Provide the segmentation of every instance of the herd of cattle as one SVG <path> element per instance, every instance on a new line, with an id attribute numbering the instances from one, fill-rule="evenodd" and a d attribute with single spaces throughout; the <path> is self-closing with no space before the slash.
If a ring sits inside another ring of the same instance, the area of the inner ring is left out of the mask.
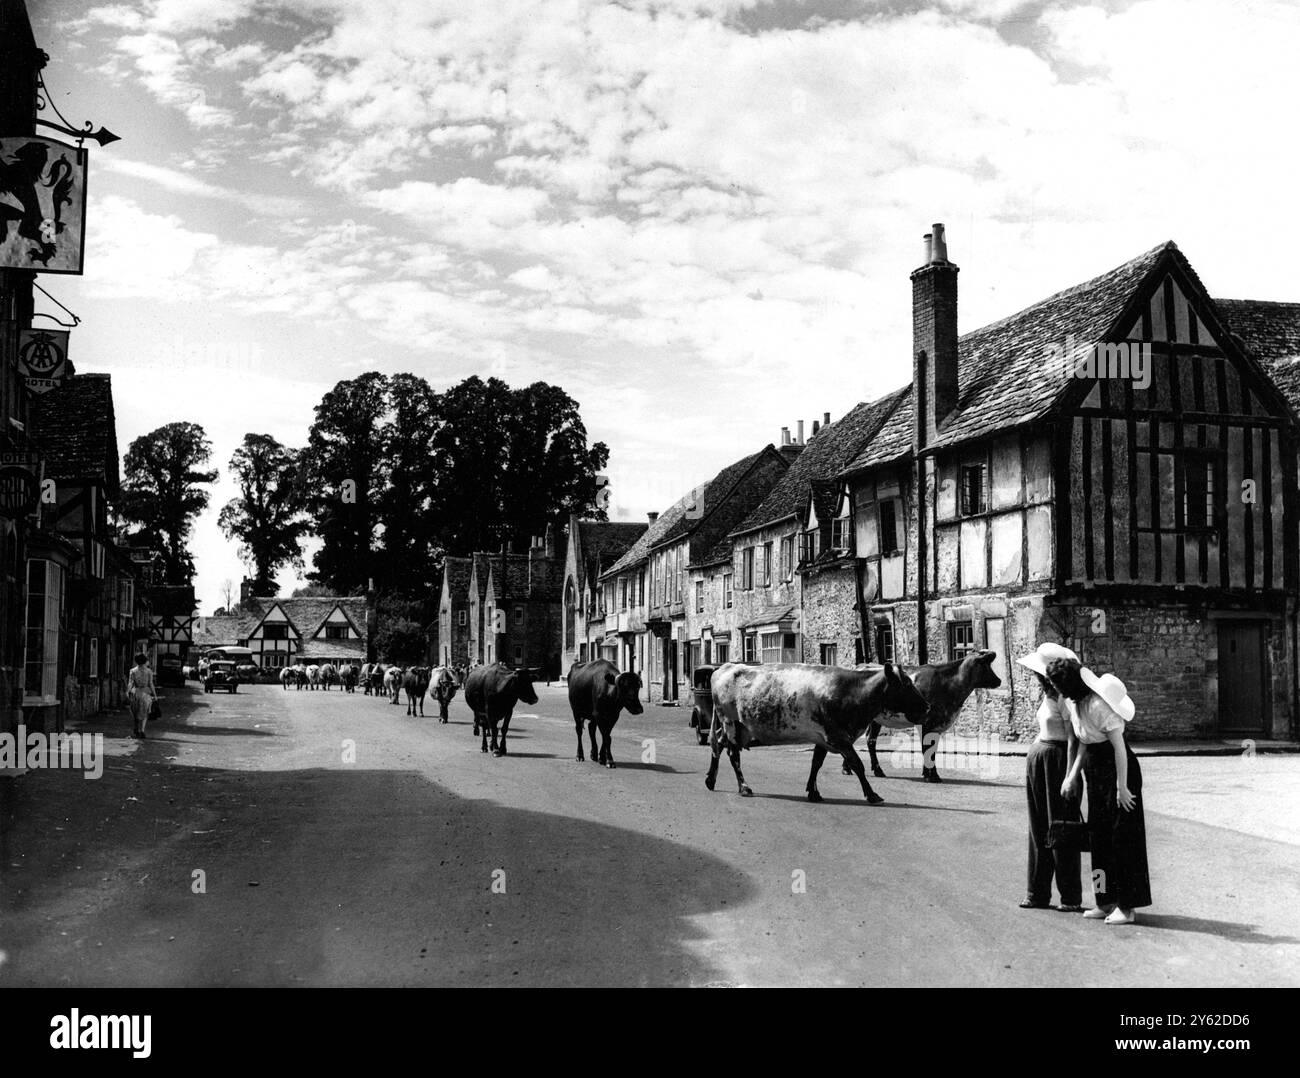
<path id="1" fill-rule="evenodd" d="M 741 771 L 740 750 L 762 745 L 812 744 L 811 768 L 805 788 L 809 801 L 822 801 L 817 785 L 818 774 L 829 752 L 842 756 L 844 773 L 857 775 L 869 804 L 883 802 L 872 789 L 854 744 L 865 732 L 873 777 L 884 777 L 875 749 L 881 728 L 921 727 L 924 781 L 941 782 L 933 761 L 939 736 L 951 727 L 968 696 L 979 688 L 998 688 L 1002 682 L 993 669 L 994 651 L 980 651 L 947 663 L 927 665 L 908 671 L 894 664 L 864 665 L 854 669 L 807 664 L 747 665 L 728 662 L 711 674 L 712 701 L 709 739 L 712 755 L 705 782 L 710 791 L 715 787 L 721 754 L 726 750 L 742 797 L 753 795 Z M 510 722 L 516 705 L 539 702 L 531 672 L 498 664 L 475 666 L 467 674 L 444 667 L 347 666 L 337 669 L 330 665 L 289 667 L 280 676 L 284 688 L 329 690 L 334 684 L 351 693 L 361 684 L 364 693 L 399 704 L 401 692 L 407 695 L 407 715 L 423 714 L 423 698 L 430 692 L 438 703 L 440 722 L 448 723 L 449 705 L 460 687 L 474 716 L 473 735 L 481 738 L 481 752 L 505 757 Z M 584 761 L 584 725 L 589 740 L 591 761 L 614 768 L 611 734 L 621 713 L 642 714 L 640 677 L 604 659 L 573 665 L 566 683 L 577 736 L 577 761 Z"/>

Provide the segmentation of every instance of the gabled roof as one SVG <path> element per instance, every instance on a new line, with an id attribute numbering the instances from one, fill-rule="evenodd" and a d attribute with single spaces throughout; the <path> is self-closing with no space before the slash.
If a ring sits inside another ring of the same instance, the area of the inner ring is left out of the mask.
<path id="1" fill-rule="evenodd" d="M 836 478 L 845 467 L 881 429 L 907 394 L 907 387 L 870 402 L 858 404 L 840 419 L 819 431 L 807 444 L 769 494 L 731 534 L 740 535 L 804 513 L 811 490 L 816 484 L 829 482 L 834 487 Z"/>
<path id="2" fill-rule="evenodd" d="M 486 552 L 476 552 L 471 555 L 473 579 L 477 585 L 477 601 L 482 602 L 486 595 L 487 580 L 490 560 L 494 556 Z"/>
<path id="3" fill-rule="evenodd" d="M 648 529 L 649 523 L 581 521 L 577 522 L 577 547 L 585 564 L 579 567 L 582 583 L 592 587 L 602 571 L 613 564 L 626 553 Z"/>
<path id="4" fill-rule="evenodd" d="M 1071 386 L 1056 367 L 1045 361 L 1051 347 L 1062 347 L 1071 337 L 1080 347 L 1100 342 L 1115 328 L 1143 281 L 1167 258 L 1175 260 L 1191 280 L 1201 286 L 1194 270 L 1170 240 L 1103 274 L 1057 293 L 1013 315 L 961 336 L 958 342 L 959 395 L 957 411 L 929 443 L 929 449 L 946 446 L 1017 427 L 1046 417 Z M 844 469 L 848 474 L 898 460 L 912 451 L 914 401 L 910 392 L 877 438 Z"/>
<path id="5" fill-rule="evenodd" d="M 707 517 L 721 507 L 765 454 L 777 455 L 775 449 L 770 446 L 728 465 L 702 486 L 687 494 L 661 513 L 626 553 L 614 565 L 602 571 L 602 578 L 646 562 L 653 550 L 663 545 L 690 537 Z"/>
<path id="6" fill-rule="evenodd" d="M 243 609 L 255 619 L 250 632 L 263 621 L 275 606 L 279 606 L 291 623 L 298 635 L 304 640 L 314 638 L 336 607 L 340 608 L 352 626 L 364 640 L 366 620 L 364 596 L 335 597 L 303 596 L 299 597 L 251 597 Z"/>
<path id="7" fill-rule="evenodd" d="M 66 378 L 61 385 L 37 396 L 31 407 L 32 437 L 37 442 L 45 462 L 45 476 L 60 482 L 100 480 L 110 498 L 116 498 L 119 492 L 119 469 L 111 379 L 109 374 L 83 374 Z"/>
<path id="8" fill-rule="evenodd" d="M 444 560 L 444 581 L 453 603 L 467 602 L 472 572 L 472 562 L 470 558 L 464 557 L 447 556 Z"/>
<path id="9" fill-rule="evenodd" d="M 192 641 L 198 648 L 208 648 L 234 645 L 246 639 L 251 628 L 250 619 L 247 615 L 221 615 L 201 618 L 202 630 L 196 628 L 192 635 Z"/>
<path id="10" fill-rule="evenodd" d="M 1214 304 L 1227 328 L 1238 336 L 1247 350 L 1255 356 L 1294 409 L 1300 412 L 1300 303 L 1247 300 L 1215 299 Z"/>

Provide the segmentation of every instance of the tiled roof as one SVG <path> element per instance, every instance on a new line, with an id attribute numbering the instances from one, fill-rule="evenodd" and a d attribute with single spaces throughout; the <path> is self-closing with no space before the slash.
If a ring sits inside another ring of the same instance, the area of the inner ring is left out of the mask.
<path id="1" fill-rule="evenodd" d="M 603 577 L 644 563 L 652 550 L 663 544 L 689 536 L 709 513 L 720 505 L 765 453 L 774 450 L 770 447 L 741 459 L 723 469 L 706 483 L 687 494 L 661 513 L 626 553 L 613 565 L 601 572 Z"/>
<path id="2" fill-rule="evenodd" d="M 819 431 L 807 444 L 769 494 L 732 534 L 742 534 L 803 513 L 813 484 L 828 483 L 835 489 L 834 479 L 843 469 L 881 429 L 907 394 L 907 387 L 870 402 L 858 404 L 840 419 Z M 729 555 L 720 551 L 722 561 Z"/>
<path id="3" fill-rule="evenodd" d="M 586 583 L 593 585 L 602 571 L 613 564 L 627 552 L 648 529 L 649 523 L 579 521 L 577 525 L 578 535 L 578 546 L 585 564 L 581 568 Z"/>
<path id="4" fill-rule="evenodd" d="M 794 607 L 789 605 L 772 605 L 754 612 L 739 628 L 746 629 L 788 621 L 794 617 Z"/>
<path id="5" fill-rule="evenodd" d="M 70 377 L 57 387 L 37 396 L 32 406 L 32 436 L 38 444 L 45 460 L 46 477 L 65 482 L 94 479 L 103 481 L 109 497 L 116 498 L 119 488 L 119 469 L 111 379 L 109 374 L 84 374 Z"/>
<path id="6" fill-rule="evenodd" d="M 1069 386 L 1045 360 L 1049 347 L 1063 345 L 1070 336 L 1080 345 L 1099 342 L 1112 330 L 1142 282 L 1166 255 L 1173 257 L 1193 280 L 1200 281 L 1172 241 L 1160 245 L 1095 278 L 1063 290 L 1011 316 L 959 337 L 959 409 L 930 443 L 931 447 L 945 446 L 1016 427 L 1045 416 Z M 914 403 L 910 394 L 874 441 L 846 467 L 848 473 L 899 459 L 911 450 Z"/>
<path id="7" fill-rule="evenodd" d="M 244 612 L 252 618 L 252 624 L 248 627 L 250 632 L 274 606 L 278 604 L 304 639 L 314 636 L 336 606 L 340 606 L 353 622 L 356 629 L 364 636 L 366 629 L 365 596 L 338 597 L 304 596 L 287 598 L 273 597 L 252 597 L 244 606 Z M 330 644 L 339 644 L 343 641 L 330 641 Z"/>
<path id="8" fill-rule="evenodd" d="M 245 641 L 257 619 L 247 615 L 223 616 L 207 616 L 201 619 L 202 629 L 196 628 L 193 634 L 193 642 L 197 647 L 204 648 L 239 645 Z"/>
<path id="9" fill-rule="evenodd" d="M 468 601 L 468 593 L 472 570 L 471 558 L 465 557 L 446 556 L 444 560 L 444 576 L 447 581 L 449 593 L 453 603 L 463 603 Z"/>
<path id="10" fill-rule="evenodd" d="M 1295 410 L 1300 411 L 1300 303 L 1245 300 L 1215 299 L 1214 303 L 1228 329 L 1239 337 L 1245 346 L 1260 362 Z"/>
<path id="11" fill-rule="evenodd" d="M 474 552 L 472 556 L 472 569 L 475 575 L 478 593 L 477 598 L 480 603 L 484 600 L 486 593 L 487 579 L 489 567 L 489 560 L 494 556 L 486 552 Z"/>
<path id="12" fill-rule="evenodd" d="M 314 661 L 318 662 L 331 659 L 346 659 L 364 663 L 366 656 L 365 642 L 361 640 L 328 640 L 322 639 L 304 640 L 301 648 L 295 656 L 295 660 Z"/>

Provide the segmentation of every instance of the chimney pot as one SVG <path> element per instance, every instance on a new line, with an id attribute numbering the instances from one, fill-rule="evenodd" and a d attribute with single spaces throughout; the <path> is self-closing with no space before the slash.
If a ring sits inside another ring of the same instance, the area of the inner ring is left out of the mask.
<path id="1" fill-rule="evenodd" d="M 923 238 L 923 246 L 924 246 L 922 266 L 929 265 L 933 258 L 933 237 L 931 233 L 926 233 Z"/>
<path id="2" fill-rule="evenodd" d="M 811 431 L 813 438 L 817 435 L 820 429 L 820 425 L 818 420 L 814 419 L 812 422 L 812 431 Z"/>
<path id="3" fill-rule="evenodd" d="M 647 513 L 649 523 L 651 524 L 655 523 L 659 515 L 658 511 L 652 511 Z"/>
<path id="4" fill-rule="evenodd" d="M 790 444 L 790 434 L 788 426 L 783 426 L 781 429 L 781 445 L 786 445 Z"/>
<path id="5" fill-rule="evenodd" d="M 932 262 L 948 262 L 946 242 L 944 234 L 944 224 L 936 223 L 932 225 Z"/>
<path id="6" fill-rule="evenodd" d="M 830 426 L 830 412 L 826 411 L 823 415 L 823 427 Z"/>
<path id="7" fill-rule="evenodd" d="M 797 444 L 803 445 L 805 441 L 804 434 L 804 421 L 801 419 L 797 421 Z"/>

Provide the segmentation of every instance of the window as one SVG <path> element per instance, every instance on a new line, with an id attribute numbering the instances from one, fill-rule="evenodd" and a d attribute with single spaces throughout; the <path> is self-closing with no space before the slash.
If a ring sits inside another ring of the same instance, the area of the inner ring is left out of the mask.
<path id="1" fill-rule="evenodd" d="M 763 564 L 762 577 L 763 587 L 771 587 L 772 580 L 773 543 L 769 541 L 763 545 Z"/>
<path id="2" fill-rule="evenodd" d="M 695 613 L 703 613 L 704 609 L 704 582 L 701 580 L 695 582 L 694 586 L 695 598 Z"/>
<path id="3" fill-rule="evenodd" d="M 846 517 L 837 517 L 832 522 L 832 530 L 831 545 L 834 550 L 841 551 L 848 551 L 851 546 L 850 518 Z"/>
<path id="4" fill-rule="evenodd" d="M 745 547 L 742 553 L 742 590 L 750 590 L 754 588 L 755 549 L 753 546 Z"/>
<path id="5" fill-rule="evenodd" d="M 467 622 L 467 612 L 463 609 L 458 612 L 458 619 L 457 624 L 462 627 L 466 626 Z"/>
<path id="6" fill-rule="evenodd" d="M 819 534 L 816 528 L 801 533 L 801 563 L 810 563 L 815 560 L 819 553 Z"/>
<path id="7" fill-rule="evenodd" d="M 887 623 L 877 623 L 875 630 L 876 660 L 880 662 L 896 662 L 893 626 Z"/>
<path id="8" fill-rule="evenodd" d="M 514 664 L 518 666 L 522 665 L 523 659 L 523 650 L 522 646 L 516 646 L 514 649 Z"/>
<path id="9" fill-rule="evenodd" d="M 855 637 L 854 644 L 855 664 L 863 664 L 865 661 L 865 654 L 863 645 L 863 641 L 861 637 Z"/>
<path id="10" fill-rule="evenodd" d="M 901 548 L 898 534 L 897 499 L 886 499 L 878 503 L 879 519 L 879 542 L 881 555 L 889 555 L 897 553 Z"/>
<path id="11" fill-rule="evenodd" d="M 722 575 L 722 585 L 723 605 L 724 609 L 732 609 L 734 603 L 733 582 L 733 573 L 727 573 Z"/>
<path id="12" fill-rule="evenodd" d="M 715 665 L 721 665 L 728 662 L 729 650 L 729 644 L 725 642 L 715 642 L 714 647 Z"/>
<path id="13" fill-rule="evenodd" d="M 781 655 L 782 633 L 764 633 L 761 637 L 761 663 L 781 663 Z"/>
<path id="14" fill-rule="evenodd" d="M 337 625 L 331 624 L 325 626 L 325 631 L 324 638 L 328 640 L 342 640 L 348 638 L 348 626 L 341 624 Z"/>
<path id="15" fill-rule="evenodd" d="M 676 578 L 675 601 L 681 603 L 684 599 L 684 548 L 678 547 L 675 553 Z"/>
<path id="16" fill-rule="evenodd" d="M 1206 456 L 1188 452 L 1184 459 L 1185 486 L 1184 495 L 1184 524 L 1190 528 L 1212 527 L 1214 523 L 1214 461 Z"/>
<path id="17" fill-rule="evenodd" d="M 781 538 L 780 555 L 780 579 L 787 582 L 793 578 L 794 558 L 794 547 L 795 537 L 792 535 Z"/>
<path id="18" fill-rule="evenodd" d="M 820 645 L 820 661 L 822 665 L 832 666 L 837 664 L 837 644 L 832 643 L 828 644 L 824 643 Z"/>
<path id="19" fill-rule="evenodd" d="M 524 609 L 517 605 L 513 610 L 513 619 L 516 626 L 522 625 L 524 620 Z"/>
<path id="20" fill-rule="evenodd" d="M 961 659 L 975 650 L 974 643 L 973 623 L 969 621 L 954 621 L 948 623 L 949 659 L 953 661 Z"/>
<path id="21" fill-rule="evenodd" d="M 987 510 L 987 501 L 985 488 L 987 471 L 984 463 L 963 465 L 961 469 L 961 515 L 966 516 L 982 514 Z"/>
<path id="22" fill-rule="evenodd" d="M 287 664 L 288 652 L 271 651 L 262 653 L 260 657 L 262 665 L 269 669 L 274 668 L 282 668 Z"/>
<path id="23" fill-rule="evenodd" d="M 626 577 L 620 577 L 618 582 L 619 592 L 619 610 L 627 610 L 627 605 L 628 582 Z"/>
<path id="24" fill-rule="evenodd" d="M 638 575 L 637 582 L 637 605 L 642 606 L 645 604 L 646 596 L 646 569 L 641 569 Z"/>
<path id="25" fill-rule="evenodd" d="M 283 640 L 288 638 L 288 625 L 280 623 L 265 623 L 262 627 L 262 638 L 268 640 Z"/>
<path id="26" fill-rule="evenodd" d="M 28 560 L 28 588 L 24 661 L 24 692 L 26 696 L 55 700 L 58 695 L 58 667 L 60 628 L 63 600 L 63 568 L 55 563 L 40 559 Z"/>
<path id="27" fill-rule="evenodd" d="M 755 634 L 751 633 L 746 633 L 743 638 L 743 645 L 744 663 L 753 664 L 757 662 L 757 638 Z"/>

